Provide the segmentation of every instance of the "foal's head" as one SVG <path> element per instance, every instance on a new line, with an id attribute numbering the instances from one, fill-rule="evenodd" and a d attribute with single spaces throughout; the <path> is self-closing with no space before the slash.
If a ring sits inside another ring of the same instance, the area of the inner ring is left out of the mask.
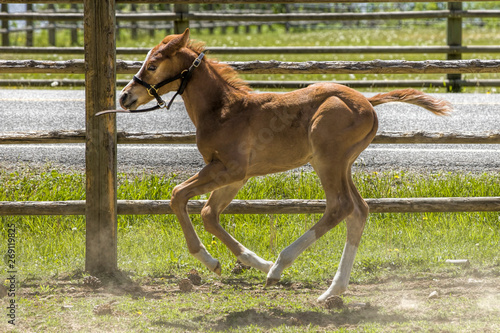
<path id="1" fill-rule="evenodd" d="M 189 28 L 183 34 L 175 35 L 171 35 L 164 38 L 162 42 L 149 51 L 141 68 L 135 76 L 141 80 L 151 85 L 155 85 L 169 78 L 176 76 L 191 65 L 193 61 L 197 56 L 194 51 L 187 47 L 189 39 Z M 121 108 L 135 110 L 139 106 L 147 103 L 155 97 L 143 86 L 132 79 L 121 92 L 119 99 Z M 158 90 L 158 94 L 161 95 L 178 89 L 181 80 L 179 79 L 165 85 Z"/>

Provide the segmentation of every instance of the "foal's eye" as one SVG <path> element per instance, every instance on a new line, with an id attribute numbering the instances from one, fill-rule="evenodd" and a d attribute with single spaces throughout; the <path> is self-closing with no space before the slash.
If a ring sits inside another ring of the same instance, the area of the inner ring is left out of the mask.
<path id="1" fill-rule="evenodd" d="M 149 65 L 147 69 L 149 71 L 154 71 L 158 68 L 154 65 Z"/>

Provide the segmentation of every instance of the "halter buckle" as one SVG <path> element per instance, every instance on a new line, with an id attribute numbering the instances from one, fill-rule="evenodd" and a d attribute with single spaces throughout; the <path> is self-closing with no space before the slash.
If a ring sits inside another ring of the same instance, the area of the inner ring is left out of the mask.
<path id="1" fill-rule="evenodd" d="M 155 85 L 150 85 L 150 88 L 147 88 L 147 90 L 148 94 L 152 97 L 153 97 L 157 98 L 156 97 L 158 94 L 158 89 L 155 88 Z M 153 89 L 154 93 L 151 92 Z"/>
<path id="2" fill-rule="evenodd" d="M 203 53 L 206 51 L 202 51 L 204 52 L 201 52 L 197 58 L 193 61 L 192 67 L 196 68 L 200 65 L 205 54 Z"/>

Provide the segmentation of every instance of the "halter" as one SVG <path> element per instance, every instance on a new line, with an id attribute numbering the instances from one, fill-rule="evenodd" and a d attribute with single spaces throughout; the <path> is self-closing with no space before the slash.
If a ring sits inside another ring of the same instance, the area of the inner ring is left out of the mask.
<path id="1" fill-rule="evenodd" d="M 201 63 L 206 51 L 202 51 L 199 55 L 193 62 L 189 68 L 184 70 L 179 74 L 173 77 L 164 80 L 157 84 L 150 84 L 140 79 L 136 76 L 133 77 L 134 82 L 138 83 L 146 88 L 149 95 L 157 100 L 157 105 L 149 108 L 132 110 L 107 110 L 96 113 L 95 116 L 99 116 L 104 114 L 113 113 L 130 113 L 147 112 L 159 109 L 165 108 L 169 110 L 174 100 L 178 95 L 182 95 L 192 75 L 194 69 L 198 67 Z M 158 90 L 165 85 L 177 80 L 182 79 L 181 83 L 177 91 L 172 98 L 168 104 L 164 101 L 158 93 Z"/>

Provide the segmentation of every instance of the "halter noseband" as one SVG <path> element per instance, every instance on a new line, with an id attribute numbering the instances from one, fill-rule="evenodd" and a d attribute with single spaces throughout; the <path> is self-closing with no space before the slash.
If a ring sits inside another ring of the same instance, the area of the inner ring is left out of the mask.
<path id="1" fill-rule="evenodd" d="M 157 84 L 151 85 L 140 79 L 136 76 L 133 77 L 134 82 L 138 83 L 146 88 L 149 95 L 155 98 L 157 102 L 156 106 L 144 109 L 128 110 L 107 110 L 96 113 L 95 116 L 98 116 L 109 113 L 129 113 L 146 112 L 164 108 L 168 110 L 171 106 L 174 100 L 178 95 L 182 95 L 192 75 L 193 70 L 199 66 L 204 56 L 206 51 L 202 51 L 199 55 L 193 62 L 189 68 L 184 70 L 179 74 L 173 77 L 164 80 Z M 181 83 L 177 91 L 168 104 L 164 101 L 158 93 L 158 90 L 165 85 L 177 80 L 182 79 Z"/>

